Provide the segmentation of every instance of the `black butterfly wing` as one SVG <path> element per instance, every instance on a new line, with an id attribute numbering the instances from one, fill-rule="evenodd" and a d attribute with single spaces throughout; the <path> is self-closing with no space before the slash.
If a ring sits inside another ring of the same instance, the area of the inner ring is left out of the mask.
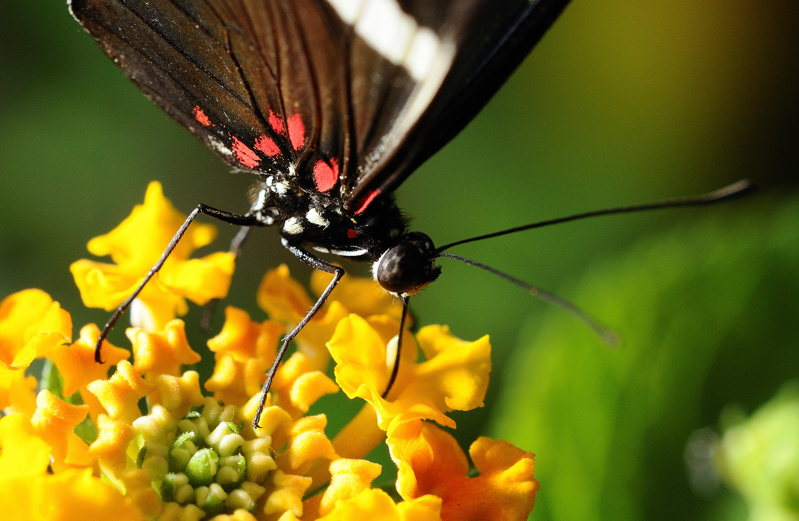
<path id="1" fill-rule="evenodd" d="M 417 115 L 403 135 L 381 150 L 378 161 L 364 163 L 351 197 L 355 201 L 364 194 L 378 190 L 383 193 L 392 191 L 419 166 L 454 137 L 485 105 L 523 60 L 567 5 L 569 0 L 491 0 L 477 3 L 459 17 L 451 16 L 448 23 L 438 25 L 440 38 L 456 50 L 446 74 L 422 113 Z M 402 2 L 405 9 L 418 15 L 431 3 L 420 0 Z"/>
<path id="2" fill-rule="evenodd" d="M 95 38 L 103 49 L 147 95 L 234 167 L 263 172 L 298 168 L 301 182 L 313 188 L 314 170 L 303 167 L 324 161 L 337 176 L 339 198 L 362 212 L 364 196 L 391 191 L 426 159 L 453 137 L 480 109 L 523 58 L 565 4 L 566 0 L 436 0 L 71 0 L 72 14 Z"/>
<path id="3" fill-rule="evenodd" d="M 74 16 L 94 37 L 102 48 L 149 97 L 202 140 L 233 167 L 264 171 L 294 163 L 310 149 L 320 147 L 337 156 L 343 155 L 343 144 L 347 139 L 347 128 L 342 122 L 346 115 L 341 106 L 346 97 L 336 64 L 342 60 L 342 32 L 336 21 L 310 1 L 276 2 L 233 0 L 72 0 L 70 7 Z M 328 59 L 320 62 L 313 53 L 299 52 L 311 47 L 324 49 Z M 301 21 L 296 11 L 304 4 L 308 6 Z"/>

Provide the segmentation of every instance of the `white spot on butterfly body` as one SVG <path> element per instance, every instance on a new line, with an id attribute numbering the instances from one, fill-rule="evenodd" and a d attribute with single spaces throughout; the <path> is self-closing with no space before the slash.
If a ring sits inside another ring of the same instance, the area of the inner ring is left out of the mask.
<path id="1" fill-rule="evenodd" d="M 323 217 L 315 208 L 311 208 L 306 215 L 306 219 L 310 222 L 317 225 L 322 227 L 326 227 L 330 224 L 328 220 Z"/>
<path id="2" fill-rule="evenodd" d="M 276 193 L 281 196 L 285 195 L 287 193 L 288 189 L 288 185 L 284 182 L 279 181 L 274 183 L 273 188 Z"/>
<path id="3" fill-rule="evenodd" d="M 253 210 L 258 210 L 264 208 L 266 204 L 267 193 L 266 189 L 261 189 L 258 193 L 257 199 L 253 205 Z"/>
<path id="4" fill-rule="evenodd" d="M 330 253 L 335 255 L 347 257 L 356 257 L 366 255 L 369 251 L 365 249 L 358 249 L 356 250 L 331 250 Z"/>
<path id="5" fill-rule="evenodd" d="M 304 228 L 300 220 L 296 217 L 291 217 L 285 221 L 283 225 L 283 232 L 289 235 L 294 235 L 299 234 L 303 232 Z"/>

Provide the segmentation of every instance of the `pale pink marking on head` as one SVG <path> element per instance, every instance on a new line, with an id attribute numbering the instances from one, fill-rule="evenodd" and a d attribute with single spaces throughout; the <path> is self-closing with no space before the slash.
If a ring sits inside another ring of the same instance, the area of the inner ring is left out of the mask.
<path id="1" fill-rule="evenodd" d="M 254 151 L 236 137 L 231 135 L 233 142 L 232 149 L 236 155 L 237 159 L 245 166 L 249 168 L 253 168 L 259 165 L 260 160 L 255 151 Z"/>
<path id="2" fill-rule="evenodd" d="M 205 127 L 209 127 L 213 125 L 210 120 L 199 105 L 198 105 L 193 108 L 193 114 L 195 118 L 199 123 Z"/>
<path id="3" fill-rule="evenodd" d="M 280 150 L 274 140 L 267 136 L 263 135 L 256 140 L 255 144 L 255 148 L 263 153 L 268 157 L 273 158 L 280 155 Z"/>
<path id="4" fill-rule="evenodd" d="M 346 233 L 347 234 L 347 238 L 352 239 L 354 239 L 358 237 L 358 235 L 359 235 L 357 231 L 353 229 L 348 229 Z"/>
<path id="5" fill-rule="evenodd" d="M 338 162 L 336 158 L 331 158 L 330 165 L 323 160 L 319 160 L 314 166 L 313 171 L 316 187 L 319 192 L 327 192 L 334 187 L 338 179 L 339 170 L 338 169 Z"/>
<path id="6" fill-rule="evenodd" d="M 299 113 L 294 113 L 287 121 L 289 139 L 294 150 L 300 150 L 305 142 L 305 126 Z"/>
<path id="7" fill-rule="evenodd" d="M 382 191 L 380 188 L 376 188 L 367 194 L 362 198 L 360 203 L 354 213 L 357 215 L 363 213 L 376 197 L 382 193 Z"/>
<path id="8" fill-rule="evenodd" d="M 285 129 L 282 118 L 270 109 L 268 119 L 269 124 L 276 133 L 280 135 L 285 135 Z"/>

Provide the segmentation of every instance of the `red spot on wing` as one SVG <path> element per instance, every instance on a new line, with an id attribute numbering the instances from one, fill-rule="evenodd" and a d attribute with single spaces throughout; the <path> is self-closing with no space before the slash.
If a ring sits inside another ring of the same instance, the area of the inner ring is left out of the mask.
<path id="1" fill-rule="evenodd" d="M 334 187 L 338 179 L 339 170 L 338 169 L 338 162 L 336 158 L 332 158 L 329 164 L 322 160 L 319 160 L 314 166 L 313 170 L 314 178 L 317 190 L 321 192 L 327 192 Z"/>
<path id="2" fill-rule="evenodd" d="M 354 213 L 358 215 L 364 212 L 377 196 L 379 196 L 383 191 L 379 188 L 373 190 L 364 196 L 360 201 Z"/>
<path id="3" fill-rule="evenodd" d="M 268 157 L 273 158 L 280 155 L 280 150 L 276 143 L 268 136 L 264 135 L 257 139 L 255 143 L 255 148 L 263 153 Z"/>
<path id="4" fill-rule="evenodd" d="M 233 142 L 232 149 L 240 163 L 249 168 L 257 167 L 260 162 L 259 155 L 236 137 L 231 135 Z"/>
<path id="5" fill-rule="evenodd" d="M 359 235 L 357 231 L 353 229 L 348 229 L 346 233 L 347 234 L 347 238 L 352 239 L 354 239 L 358 237 L 358 235 Z"/>
<path id="6" fill-rule="evenodd" d="M 268 120 L 269 124 L 276 133 L 280 135 L 285 135 L 285 128 L 281 117 L 271 110 L 269 112 Z"/>
<path id="7" fill-rule="evenodd" d="M 192 112 L 195 118 L 199 123 L 205 127 L 209 127 L 213 125 L 212 124 L 209 118 L 204 112 L 200 106 L 195 106 Z"/>
<path id="8" fill-rule="evenodd" d="M 294 113 L 287 121 L 289 139 L 294 150 L 300 150 L 303 146 L 305 142 L 305 126 L 299 113 Z"/>

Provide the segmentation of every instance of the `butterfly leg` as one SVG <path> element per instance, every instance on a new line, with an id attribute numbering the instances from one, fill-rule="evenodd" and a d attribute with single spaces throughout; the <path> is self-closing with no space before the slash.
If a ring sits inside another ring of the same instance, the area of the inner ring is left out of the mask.
<path id="1" fill-rule="evenodd" d="M 289 251 L 311 267 L 318 270 L 334 274 L 333 278 L 311 309 L 299 323 L 283 339 L 274 361 L 267 374 L 266 380 L 262 388 L 261 397 L 257 411 L 252 423 L 253 428 L 258 428 L 262 412 L 265 406 L 266 398 L 276 371 L 286 352 L 288 345 L 321 308 L 344 274 L 344 269 L 326 262 L 298 246 L 290 244 L 284 240 L 283 244 Z"/>
<path id="2" fill-rule="evenodd" d="M 183 236 L 190 225 L 198 215 L 203 214 L 230 224 L 245 226 L 262 225 L 254 215 L 250 213 L 242 215 L 222 211 L 200 203 L 189 215 L 175 234 L 157 262 L 149 271 L 140 284 L 128 298 L 117 308 L 104 327 L 95 345 L 95 359 L 96 363 L 102 363 L 101 350 L 102 343 L 121 316 L 127 311 L 135 299 L 154 275 L 158 272 Z"/>

